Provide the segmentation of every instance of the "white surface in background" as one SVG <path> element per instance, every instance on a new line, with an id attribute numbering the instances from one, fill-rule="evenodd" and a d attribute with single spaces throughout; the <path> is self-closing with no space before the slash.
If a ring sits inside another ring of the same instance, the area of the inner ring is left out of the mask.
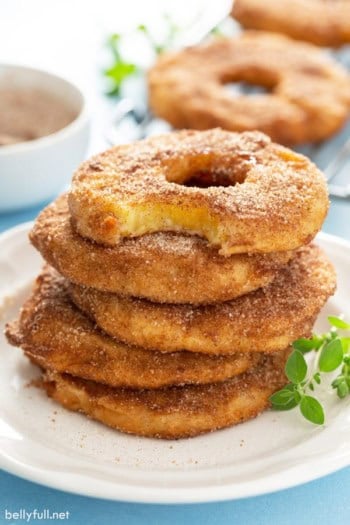
<path id="1" fill-rule="evenodd" d="M 137 24 L 144 23 L 156 32 L 163 25 L 163 13 L 168 13 L 176 23 L 184 27 L 184 33 L 180 37 L 186 36 L 187 41 L 198 33 L 198 22 L 200 18 L 200 27 L 205 26 L 211 27 L 211 20 L 220 20 L 229 12 L 231 0 L 69 0 L 0 0 L 0 62 L 20 64 L 34 66 L 59 74 L 76 83 L 87 95 L 93 115 L 93 129 L 90 153 L 105 149 L 108 145 L 103 138 L 103 128 L 107 118 L 110 106 L 103 96 L 103 86 L 99 71 L 101 67 L 102 46 L 108 33 L 132 30 Z"/>

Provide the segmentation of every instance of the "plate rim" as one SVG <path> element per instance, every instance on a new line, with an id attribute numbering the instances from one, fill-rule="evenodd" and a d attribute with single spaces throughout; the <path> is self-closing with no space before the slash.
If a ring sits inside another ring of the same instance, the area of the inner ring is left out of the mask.
<path id="1" fill-rule="evenodd" d="M 106 480 L 96 480 L 91 476 L 73 472 L 58 472 L 51 469 L 43 469 L 37 466 L 22 462 L 10 457 L 4 451 L 0 449 L 0 468 L 23 479 L 48 487 L 74 494 L 109 500 L 137 503 L 162 504 L 182 504 L 216 502 L 248 498 L 280 491 L 307 483 L 350 466 L 350 446 L 349 450 L 338 456 L 324 459 L 321 463 L 317 459 L 311 469 L 309 462 L 305 465 L 296 465 L 283 471 L 282 480 L 280 472 L 269 474 L 267 478 L 241 483 L 210 484 L 204 487 L 176 487 L 154 486 L 148 487 L 146 483 L 141 481 L 137 484 Z M 16 235 L 27 233 L 33 224 L 32 220 L 6 230 L 0 234 L 0 244 L 8 241 Z M 343 247 L 350 253 L 350 241 L 321 231 L 316 238 L 328 244 Z"/>

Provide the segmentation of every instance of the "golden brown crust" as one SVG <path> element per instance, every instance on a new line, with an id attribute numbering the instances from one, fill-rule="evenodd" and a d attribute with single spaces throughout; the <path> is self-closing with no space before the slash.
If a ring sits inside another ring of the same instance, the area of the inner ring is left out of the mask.
<path id="1" fill-rule="evenodd" d="M 310 42 L 322 46 L 332 46 L 337 47 L 350 42 L 350 5 L 348 0 L 338 0 L 334 1 L 314 0 L 235 0 L 232 12 L 232 16 L 240 22 L 246 29 L 255 29 L 283 33 L 293 38 Z"/>
<path id="2" fill-rule="evenodd" d="M 206 306 L 154 304 L 148 301 L 124 297 L 74 285 L 68 288 L 75 304 L 80 308 L 104 330 L 111 335 L 130 344 L 163 351 L 175 351 L 184 350 L 215 354 L 238 352 L 272 352 L 288 346 L 294 340 L 309 334 L 320 310 L 328 298 L 335 291 L 336 279 L 332 265 L 316 245 L 301 248 L 286 267 L 281 270 L 275 279 L 269 286 L 229 302 Z"/>
<path id="3" fill-rule="evenodd" d="M 31 241 L 47 261 L 63 275 L 75 283 L 110 292 L 146 298 L 157 302 L 201 304 L 229 300 L 268 284 L 274 278 L 278 271 L 291 257 L 291 252 L 261 255 L 236 255 L 229 257 L 222 257 L 202 239 L 194 236 L 187 236 L 171 233 L 158 233 L 132 239 L 126 239 L 113 248 L 101 246 L 82 238 L 71 227 L 66 197 L 62 196 L 40 214 L 30 235 Z"/>
<path id="4" fill-rule="evenodd" d="M 233 38 L 217 38 L 203 44 L 174 53 L 164 54 L 149 72 L 149 103 L 155 114 L 168 121 L 176 128 L 208 129 L 218 126 L 233 131 L 258 130 L 264 132 L 277 142 L 290 145 L 324 140 L 341 128 L 349 114 L 350 100 L 349 77 L 345 70 L 327 55 L 313 45 L 295 41 L 281 35 L 251 31 L 247 31 Z M 263 27 L 263 14 L 271 14 L 272 10 L 285 19 L 285 25 L 289 25 L 290 2 L 277 0 L 266 2 L 258 0 L 240 0 L 234 4 L 234 12 L 240 21 L 244 20 L 244 6 L 252 5 L 253 19 L 259 28 Z M 238 81 L 261 85 L 271 91 L 265 94 L 232 96 L 222 85 Z M 298 16 L 298 20 L 306 22 L 304 16 Z M 306 6 L 311 0 L 306 0 L 301 3 Z M 315 26 L 319 20 L 313 14 Z M 305 36 L 310 32 L 304 29 Z"/>
<path id="5" fill-rule="evenodd" d="M 22 347 L 28 357 L 43 368 L 59 372 L 63 372 L 116 387 L 121 386 L 135 388 L 159 388 L 164 386 L 194 383 L 210 383 L 225 380 L 245 371 L 249 368 L 257 365 L 259 358 L 251 354 L 213 357 L 186 352 L 168 353 L 152 352 L 140 348 L 128 346 L 107 336 L 95 327 L 69 300 L 66 281 L 53 269 L 46 267 L 38 278 L 33 292 L 22 308 L 19 320 L 6 326 L 6 335 L 10 343 Z"/>
<path id="6" fill-rule="evenodd" d="M 328 209 L 328 194 L 324 176 L 309 159 L 270 141 L 267 136 L 256 132 L 234 133 L 216 129 L 207 131 L 181 131 L 150 138 L 127 145 L 115 147 L 82 164 L 74 175 L 68 200 L 74 226 L 81 235 L 102 244 L 116 246 L 124 237 L 135 237 L 158 231 L 179 231 L 199 235 L 220 248 L 220 254 L 225 256 L 235 253 L 267 253 L 295 249 L 309 242 L 321 227 Z M 205 188 L 184 186 L 185 182 L 201 172 L 224 174 L 231 185 Z"/>
<path id="7" fill-rule="evenodd" d="M 262 365 L 254 370 L 225 382 L 208 385 L 173 387 L 157 390 L 136 390 L 111 388 L 67 375 L 48 372 L 43 377 L 42 386 L 49 396 L 68 409 L 81 412 L 96 420 L 121 431 L 151 437 L 174 439 L 189 437 L 237 424 L 254 417 L 269 406 L 269 396 L 285 384 L 286 380 L 283 370 L 287 352 L 281 352 L 273 357 L 267 357 Z"/>

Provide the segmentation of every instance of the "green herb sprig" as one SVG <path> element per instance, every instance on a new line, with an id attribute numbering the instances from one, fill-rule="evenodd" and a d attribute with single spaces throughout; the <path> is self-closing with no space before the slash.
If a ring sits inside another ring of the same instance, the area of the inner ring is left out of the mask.
<path id="1" fill-rule="evenodd" d="M 121 89 L 124 82 L 130 77 L 145 73 L 144 68 L 139 65 L 124 59 L 121 49 L 123 35 L 114 32 L 107 40 L 107 47 L 110 52 L 111 57 L 111 65 L 103 71 L 104 75 L 108 80 L 111 87 L 107 94 L 111 96 L 119 97 L 121 93 Z M 144 24 L 138 25 L 133 32 L 141 33 L 145 36 L 156 57 L 157 56 L 172 48 L 174 42 L 181 29 L 174 23 L 169 15 L 164 14 L 165 30 L 165 35 L 161 42 L 157 41 L 148 27 Z M 221 37 L 226 34 L 219 26 L 212 28 L 209 34 L 216 37 Z"/>
<path id="2" fill-rule="evenodd" d="M 151 46 L 154 50 L 157 56 L 164 52 L 168 50 L 172 45 L 180 30 L 179 26 L 173 22 L 170 16 L 165 13 L 163 17 L 166 24 L 166 36 L 162 42 L 157 42 L 154 38 L 148 27 L 144 24 L 140 24 L 137 28 L 137 30 L 143 33 L 148 39 Z"/>
<path id="3" fill-rule="evenodd" d="M 111 87 L 107 95 L 120 97 L 121 88 L 125 80 L 133 76 L 144 72 L 143 68 L 136 64 L 124 59 L 121 50 L 121 46 L 123 35 L 114 32 L 107 40 L 107 46 L 112 57 L 110 66 L 104 70 L 104 74 L 108 79 Z M 170 48 L 179 30 L 178 26 L 173 23 L 169 16 L 164 15 L 164 19 L 167 25 L 166 35 L 163 42 L 157 42 L 149 29 L 146 25 L 141 24 L 135 28 L 135 32 L 142 33 L 147 39 L 156 56 Z"/>
<path id="4" fill-rule="evenodd" d="M 104 70 L 104 75 L 109 79 L 111 86 L 110 90 L 108 91 L 108 95 L 115 96 L 119 96 L 122 84 L 129 77 L 137 73 L 139 69 L 137 65 L 129 62 L 124 59 L 121 54 L 120 50 L 121 34 L 114 33 L 108 38 L 107 45 L 113 58 L 113 61 L 111 66 Z"/>
<path id="5" fill-rule="evenodd" d="M 303 338 L 296 340 L 293 344 L 293 350 L 288 359 L 285 366 L 285 373 L 290 382 L 282 389 L 273 394 L 270 399 L 273 408 L 277 410 L 290 410 L 298 406 L 301 413 L 308 421 L 321 426 L 325 420 L 324 408 L 316 396 L 317 387 L 321 384 L 324 375 L 339 370 L 338 375 L 333 379 L 331 386 L 336 392 L 339 398 L 343 399 L 350 394 L 350 337 L 340 335 L 338 331 L 350 331 L 350 324 L 335 316 L 328 317 L 331 328 L 327 333 L 320 335 L 314 335 L 308 339 Z M 313 363 L 309 365 L 303 355 L 312 351 L 316 352 L 317 356 Z"/>

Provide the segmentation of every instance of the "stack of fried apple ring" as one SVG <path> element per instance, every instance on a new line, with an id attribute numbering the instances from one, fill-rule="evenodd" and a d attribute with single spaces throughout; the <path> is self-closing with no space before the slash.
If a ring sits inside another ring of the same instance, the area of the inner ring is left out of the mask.
<path id="1" fill-rule="evenodd" d="M 295 39 L 308 41 L 321 46 L 337 47 L 350 42 L 350 3 L 346 0 L 340 0 L 328 2 L 323 0 L 263 0 L 235 0 L 232 11 L 232 16 L 240 22 L 244 28 L 262 30 L 283 33 Z"/>
<path id="2" fill-rule="evenodd" d="M 233 38 L 215 38 L 203 44 L 175 52 L 163 54 L 148 74 L 149 102 L 154 114 L 168 121 L 175 128 L 209 129 L 217 126 L 233 131 L 259 130 L 270 136 L 272 140 L 289 145 L 316 142 L 326 139 L 338 131 L 348 118 L 350 110 L 350 80 L 347 71 L 328 55 L 314 45 L 293 40 L 285 36 L 261 31 L 246 31 Z M 269 3 L 280 3 L 285 22 L 289 24 L 289 5 L 282 7 L 286 2 L 277 0 Z M 264 87 L 266 93 L 249 93 L 249 85 Z M 238 83 L 244 88 L 233 94 L 227 85 Z M 255 0 L 260 12 L 264 12 L 268 3 Z M 243 1 L 237 3 L 237 11 L 240 5 L 247 3 Z M 314 22 L 318 23 L 318 17 L 313 14 Z M 306 5 L 310 0 L 302 0 Z M 350 17 L 345 21 L 350 25 Z M 311 33 L 305 29 L 305 34 Z"/>
<path id="3" fill-rule="evenodd" d="M 182 131 L 111 149 L 82 164 L 75 174 L 69 194 L 59 198 L 40 214 L 30 234 L 31 241 L 47 261 L 17 320 L 7 325 L 6 334 L 11 344 L 22 347 L 26 356 L 43 370 L 41 385 L 49 396 L 68 409 L 81 412 L 118 430 L 144 436 L 172 439 L 192 436 L 236 424 L 256 416 L 269 406 L 269 397 L 286 383 L 284 368 L 293 340 L 310 335 L 317 315 L 335 288 L 335 274 L 330 262 L 312 240 L 322 225 L 329 206 L 325 181 L 318 169 L 306 158 L 274 143 L 262 133 L 234 133 L 217 129 L 209 131 Z"/>

